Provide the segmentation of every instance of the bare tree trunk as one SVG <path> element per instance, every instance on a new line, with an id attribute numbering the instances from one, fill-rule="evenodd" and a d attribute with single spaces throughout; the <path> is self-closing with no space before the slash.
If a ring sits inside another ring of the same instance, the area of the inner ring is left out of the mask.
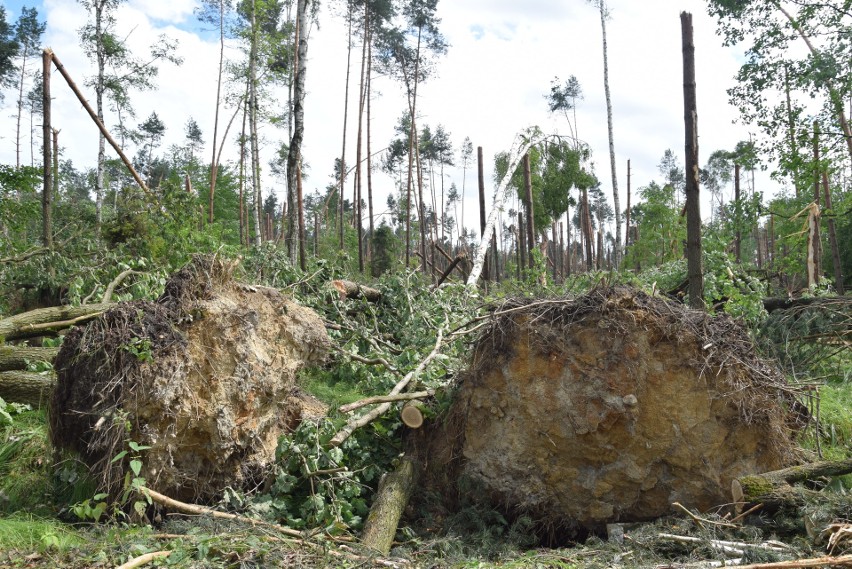
<path id="1" fill-rule="evenodd" d="M 838 295 L 843 296 L 845 293 L 844 280 L 841 263 L 835 225 L 833 217 L 828 217 L 828 225 L 829 239 L 832 255 L 832 261 L 834 266 L 835 286 Z M 822 175 L 823 187 L 825 202 L 825 208 L 831 211 L 832 205 L 827 173 L 823 170 Z"/>
<path id="2" fill-rule="evenodd" d="M 604 84 L 607 109 L 608 129 L 608 135 L 610 159 L 616 227 L 615 241 L 614 262 L 616 268 L 620 265 L 621 251 L 621 214 L 614 146 L 613 127 L 613 116 L 609 82 L 608 55 L 606 29 L 606 19 L 608 15 L 606 7 L 606 0 L 597 0 L 600 12 L 603 44 Z"/>
<path id="3" fill-rule="evenodd" d="M 53 182 L 52 178 L 51 149 L 51 102 L 50 83 L 53 53 L 49 48 L 43 51 L 43 178 L 42 211 L 43 216 L 42 241 L 43 246 L 49 249 L 53 247 L 52 234 L 52 192 Z"/>
<path id="4" fill-rule="evenodd" d="M 208 223 L 213 223 L 214 217 L 214 197 L 218 168 L 217 152 L 216 152 L 218 133 L 219 116 L 221 97 L 221 91 L 224 60 L 224 16 L 225 4 L 224 0 L 219 0 L 219 17 L 220 39 L 219 65 L 218 69 L 217 84 L 216 103 L 214 117 L 214 127 L 212 143 L 212 154 L 210 174 L 209 201 Z"/>
<path id="5" fill-rule="evenodd" d="M 425 274 L 430 274 L 434 283 L 434 274 L 429 272 L 427 267 L 426 244 L 426 217 L 425 204 L 423 192 L 423 170 L 420 152 L 420 144 L 415 144 L 414 152 L 416 161 L 417 179 L 419 204 L 418 208 L 420 220 L 420 244 L 419 248 L 422 261 L 422 268 Z"/>
<path id="6" fill-rule="evenodd" d="M 246 97 L 243 102 L 243 110 L 242 127 L 240 141 L 239 183 L 239 213 L 240 235 L 240 243 L 247 247 L 249 244 L 247 222 L 247 218 L 245 210 L 245 188 L 246 136 L 247 106 L 249 103 L 249 98 L 248 94 L 249 88 L 247 82 L 246 91 L 247 89 Z"/>
<path id="7" fill-rule="evenodd" d="M 582 191 L 582 200 L 583 208 L 582 215 L 584 234 L 583 236 L 585 245 L 586 265 L 588 273 L 592 271 L 594 267 L 593 250 L 593 231 L 591 219 L 591 215 L 589 206 L 588 191 L 585 187 Z"/>
<path id="8" fill-rule="evenodd" d="M 525 191 L 526 221 L 526 226 L 527 232 L 526 236 L 529 256 L 528 260 L 530 269 L 534 269 L 534 258 L 533 251 L 535 247 L 534 205 L 533 202 L 531 176 L 531 165 L 528 151 L 523 158 L 523 172 Z M 513 175 L 510 171 L 508 175 Z"/>
<path id="9" fill-rule="evenodd" d="M 524 213 L 518 210 L 518 240 L 519 252 L 518 259 L 519 263 L 518 274 L 518 278 L 521 278 L 522 269 L 527 266 L 526 254 L 527 250 L 526 240 L 526 233 L 524 219 Z"/>
<path id="10" fill-rule="evenodd" d="M 813 284 L 819 285 L 822 274 L 821 259 L 822 261 L 822 248 L 819 216 L 816 214 L 816 220 L 812 227 L 812 239 L 811 243 L 812 247 L 813 263 Z M 818 121 L 814 121 L 813 126 L 813 141 L 814 195 L 814 202 L 817 206 L 816 211 L 819 212 L 820 198 L 820 150 L 819 146 L 820 130 Z"/>
<path id="11" fill-rule="evenodd" d="M 372 263 L 372 245 L 374 234 L 374 217 L 372 183 L 372 165 L 371 142 L 371 83 L 372 61 L 372 28 L 370 26 L 368 36 L 367 72 L 366 87 L 366 125 L 367 137 L 366 135 L 367 153 L 366 159 L 367 173 L 368 207 L 369 220 L 368 225 L 369 231 L 367 243 L 367 256 L 370 263 Z"/>
<path id="12" fill-rule="evenodd" d="M 344 108 L 342 142 L 342 148 L 339 169 L 340 167 L 338 190 L 339 195 L 338 200 L 338 209 L 339 217 L 338 221 L 339 243 L 339 248 L 342 252 L 344 248 L 344 194 L 346 171 L 345 153 L 346 151 L 346 139 L 348 116 L 348 106 L 351 65 L 352 39 L 352 23 L 353 15 L 352 10 L 353 4 L 349 2 L 348 27 L 347 57 L 345 90 L 344 99 Z"/>
<path id="13" fill-rule="evenodd" d="M 256 12 L 256 0 L 252 0 L 251 7 L 251 42 L 249 58 L 249 121 L 251 152 L 251 165 L 254 201 L 253 214 L 255 222 L 255 246 L 260 246 L 263 240 L 262 235 L 261 217 L 262 197 L 260 182 L 260 170 L 259 147 L 257 123 L 257 73 L 256 69 L 257 63 L 257 50 L 258 36 Z"/>
<path id="14" fill-rule="evenodd" d="M 308 45 L 306 20 L 307 0 L 298 0 L 297 7 L 296 37 L 297 49 L 295 60 L 295 81 L 293 103 L 294 131 L 288 151 L 287 169 L 288 185 L 288 199 L 289 207 L 286 239 L 288 252 L 291 263 L 295 265 L 297 258 L 297 249 L 303 252 L 304 230 L 304 219 L 300 204 L 302 199 L 299 193 L 299 181 L 302 162 L 301 147 L 304 134 L 304 107 L 306 64 Z M 299 262 L 304 266 L 304 259 Z"/>
<path id="15" fill-rule="evenodd" d="M 104 47 L 102 18 L 105 7 L 103 1 L 94 1 L 95 22 L 97 74 L 95 86 L 97 118 L 103 123 L 104 118 L 103 111 L 103 97 L 106 86 L 105 72 L 106 56 Z M 105 160 L 105 137 L 103 133 L 99 134 L 95 190 L 96 196 L 96 227 L 95 232 L 99 235 L 103 217 L 102 213 L 104 196 Z"/>
<path id="16" fill-rule="evenodd" d="M 409 111 L 410 121 L 409 144 L 408 169 L 407 183 L 406 242 L 406 256 L 405 254 L 406 267 L 408 267 L 410 256 L 411 243 L 410 236 L 411 212 L 411 203 L 414 169 L 414 158 L 416 139 L 416 101 L 419 73 L 421 32 L 418 30 L 418 36 L 414 77 L 409 81 L 413 81 L 413 88 L 409 92 Z M 425 254 L 422 259 L 424 273 L 427 272 Z M 420 219 L 421 227 L 424 221 Z"/>
<path id="17" fill-rule="evenodd" d="M 734 249 L 736 262 L 740 265 L 742 261 L 741 256 L 741 237 L 742 215 L 741 188 L 740 177 L 741 167 L 739 164 L 735 164 L 734 176 L 735 204 L 735 208 L 734 212 L 735 218 L 735 232 Z"/>
<path id="18" fill-rule="evenodd" d="M 511 173 L 516 170 L 522 157 L 537 140 L 516 137 L 509 155 L 507 173 L 500 182 L 495 191 L 491 209 L 483 236 L 487 235 L 490 231 L 489 226 L 493 228 L 498 213 L 506 197 L 511 179 Z M 487 251 L 487 239 L 483 237 L 466 282 L 467 287 L 475 287 L 481 274 Z"/>
<path id="19" fill-rule="evenodd" d="M 356 146 L 356 162 L 355 166 L 356 188 L 354 199 L 354 206 L 353 225 L 357 233 L 359 272 L 364 273 L 364 262 L 361 200 L 362 190 L 362 155 L 363 123 L 365 107 L 366 89 L 367 47 L 369 40 L 368 36 L 369 18 L 369 3 L 365 2 L 364 7 L 362 54 L 359 89 L 359 104 Z"/>
<path id="20" fill-rule="evenodd" d="M 627 205 L 625 225 L 625 248 L 630 245 L 630 237 L 631 193 L 631 160 L 628 158 L 627 165 Z"/>
<path id="21" fill-rule="evenodd" d="M 21 136 L 20 137 L 23 102 L 23 96 L 24 84 L 26 76 L 26 66 L 29 55 L 29 43 L 25 41 L 21 55 L 22 60 L 20 72 L 20 79 L 17 105 L 16 128 L 16 140 L 15 144 L 16 152 L 16 168 L 20 168 L 21 164 L 20 158 Z"/>
<path id="22" fill-rule="evenodd" d="M 703 291 L 704 293 L 699 186 L 698 138 L 695 69 L 692 15 L 686 12 L 681 13 L 683 53 L 685 132 L 685 147 L 687 242 L 687 263 L 689 283 L 689 303 L 694 309 L 704 308 Z"/>
<path id="23" fill-rule="evenodd" d="M 486 225 L 485 187 L 484 180 L 484 163 L 483 150 L 480 145 L 477 149 L 478 179 L 479 211 L 480 215 L 481 246 L 487 248 L 484 237 Z M 485 281 L 490 280 L 490 273 L 487 252 L 484 258 L 484 267 L 483 272 Z M 511 176 L 511 172 L 507 175 Z"/>

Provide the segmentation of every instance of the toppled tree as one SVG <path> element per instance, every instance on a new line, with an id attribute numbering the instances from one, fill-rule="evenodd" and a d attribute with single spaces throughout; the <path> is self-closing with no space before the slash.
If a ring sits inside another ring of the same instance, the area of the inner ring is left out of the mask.
<path id="1" fill-rule="evenodd" d="M 316 413 L 317 403 L 297 389 L 296 375 L 303 366 L 322 360 L 330 341 L 317 314 L 292 302 L 275 289 L 242 285 L 231 279 L 235 266 L 212 256 L 198 256 L 169 280 L 162 296 L 155 302 L 139 301 L 119 304 L 98 319 L 69 333 L 56 360 L 57 384 L 50 411 L 51 440 L 57 448 L 77 451 L 89 465 L 103 491 L 115 494 L 120 490 L 130 458 L 124 450 L 148 447 L 135 466 L 148 487 L 181 499 L 214 499 L 226 486 L 245 487 L 257 482 L 273 458 L 279 435 L 294 428 L 305 414 Z"/>
<path id="2" fill-rule="evenodd" d="M 471 369 L 464 374 L 442 427 L 423 434 L 417 445 L 429 460 L 423 483 L 447 497 L 447 488 L 459 487 L 459 480 L 468 479 L 483 489 L 482 499 L 515 513 L 528 514 L 550 530 L 599 529 L 609 522 L 649 520 L 670 513 L 673 501 L 701 510 L 729 502 L 731 481 L 743 475 L 776 470 L 793 463 L 798 453 L 790 432 L 793 417 L 789 410 L 797 394 L 788 388 L 781 373 L 757 355 L 746 331 L 728 316 L 713 316 L 630 288 L 601 286 L 579 298 L 509 300 L 497 309 L 475 346 Z"/>

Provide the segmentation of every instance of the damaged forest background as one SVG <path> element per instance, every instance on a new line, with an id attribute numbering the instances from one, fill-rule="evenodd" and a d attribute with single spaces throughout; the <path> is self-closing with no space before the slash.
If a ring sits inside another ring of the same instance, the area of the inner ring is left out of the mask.
<path id="1" fill-rule="evenodd" d="M 433 78 L 448 50 L 435 0 L 351 0 L 334 4 L 351 33 L 345 108 L 358 107 L 341 125 L 340 149 L 323 192 L 305 192 L 305 99 L 311 97 L 310 31 L 327 14 L 310 0 L 204 1 L 196 14 L 221 40 L 213 133 L 203 133 L 195 119 L 167 126 L 156 113 L 137 118 L 133 102 L 158 86 L 158 67 L 184 65 L 169 38 L 159 38 L 148 53 L 133 52 L 115 26 L 120 0 L 81 2 L 89 19 L 78 35 L 97 72 L 74 70 L 42 42 L 46 25 L 34 8 L 24 8 L 15 22 L 0 7 L 0 81 L 17 129 L 1 141 L 15 147 L 15 161 L 0 165 L 0 565 L 12 567 L 719 567 L 852 567 L 852 246 L 852 98 L 849 2 L 707 0 L 720 42 L 744 49 L 743 65 L 725 90 L 754 136 L 719 149 L 698 148 L 702 125 L 712 122 L 696 103 L 692 15 L 668 22 L 682 38 L 684 131 L 661 155 L 655 179 L 634 180 L 630 158 L 616 153 L 620 125 L 613 121 L 607 60 L 608 1 L 585 2 L 600 18 L 608 124 L 584 123 L 577 110 L 590 103 L 576 75 L 541 86 L 541 102 L 560 126 L 557 133 L 526 123 L 492 156 L 480 144 L 418 114 L 418 87 Z M 96 164 L 73 164 L 63 149 L 78 133 L 62 131 L 50 103 L 57 90 L 71 90 L 100 136 Z M 371 140 L 371 114 L 391 112 L 372 103 L 371 79 L 391 79 L 406 101 L 391 140 Z M 609 153 L 597 157 L 580 133 L 607 129 Z M 263 164 L 259 146 L 272 128 L 278 138 L 274 160 Z M 395 182 L 381 204 L 372 179 L 378 171 Z M 165 129 L 183 129 L 184 142 L 161 148 Z M 238 59 L 224 58 L 226 40 L 240 45 Z M 285 88 L 287 100 L 272 101 L 271 87 Z M 227 144 L 237 159 L 222 159 Z M 779 190 L 764 193 L 764 178 Z"/>

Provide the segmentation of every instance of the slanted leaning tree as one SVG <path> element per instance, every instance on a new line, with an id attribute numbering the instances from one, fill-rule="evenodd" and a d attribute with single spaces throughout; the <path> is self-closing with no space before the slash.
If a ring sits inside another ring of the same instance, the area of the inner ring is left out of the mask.
<path id="1" fill-rule="evenodd" d="M 149 52 L 144 58 L 133 54 L 129 45 L 127 34 L 122 35 L 118 28 L 116 13 L 123 0 L 80 0 L 81 5 L 89 12 L 90 19 L 80 31 L 81 44 L 87 55 L 96 65 L 96 75 L 88 79 L 86 84 L 95 90 L 96 113 L 100 121 L 104 122 L 106 100 L 110 101 L 118 119 L 119 127 L 123 128 L 125 116 L 133 117 L 135 113 L 130 100 L 131 89 L 148 90 L 154 87 L 154 80 L 158 73 L 158 63 L 165 61 L 178 65 L 183 62 L 175 53 L 177 42 L 162 34 L 151 46 Z M 103 207 L 106 155 L 104 136 L 99 132 L 97 165 L 95 186 L 96 200 L 96 224 L 100 228 Z"/>

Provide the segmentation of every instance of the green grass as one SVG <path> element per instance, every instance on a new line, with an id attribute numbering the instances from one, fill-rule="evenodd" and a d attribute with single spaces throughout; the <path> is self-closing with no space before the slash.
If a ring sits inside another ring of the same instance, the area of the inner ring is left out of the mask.
<path id="1" fill-rule="evenodd" d="M 842 460 L 848 458 L 852 455 L 852 410 L 852 381 L 838 381 L 828 383 L 820 388 L 819 393 L 820 397 L 819 412 L 820 430 L 822 434 L 820 441 L 820 447 L 824 460 Z M 809 427 L 801 442 L 805 448 L 813 451 L 817 450 L 813 427 Z"/>
<path id="2" fill-rule="evenodd" d="M 81 545 L 88 540 L 65 524 L 56 520 L 37 517 L 29 514 L 18 513 L 6 518 L 0 518 L 0 551 L 15 550 L 30 552 L 64 551 Z"/>
<path id="3" fill-rule="evenodd" d="M 26 511 L 42 515 L 49 515 L 55 512 L 53 507 L 52 458 L 48 440 L 46 414 L 42 409 L 13 415 L 13 423 L 0 430 L 0 512 Z"/>

